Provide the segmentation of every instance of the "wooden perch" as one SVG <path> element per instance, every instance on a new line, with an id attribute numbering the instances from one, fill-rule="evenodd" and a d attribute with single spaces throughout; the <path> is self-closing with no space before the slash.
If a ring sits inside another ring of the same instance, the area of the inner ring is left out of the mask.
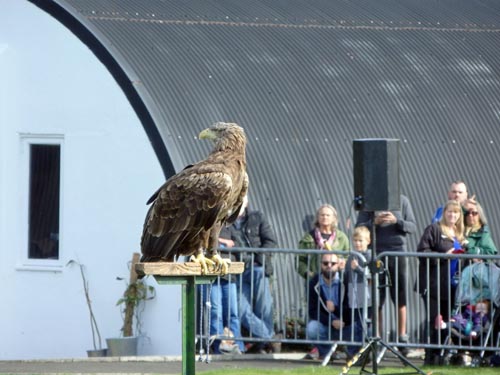
<path id="1" fill-rule="evenodd" d="M 133 326 L 134 314 L 136 306 L 138 302 L 137 297 L 137 284 L 138 274 L 136 273 L 135 266 L 140 260 L 140 253 L 134 252 L 132 258 L 130 270 L 130 276 L 128 285 L 126 290 L 124 294 L 125 301 L 124 316 L 124 323 L 122 328 L 123 336 L 128 337 L 133 336 Z"/>
<path id="2" fill-rule="evenodd" d="M 201 272 L 201 267 L 199 264 L 192 262 L 176 263 L 178 262 L 148 262 L 146 263 L 137 263 L 135 266 L 135 271 L 141 276 L 151 275 L 158 276 L 199 276 L 203 275 Z M 241 274 L 244 270 L 244 262 L 229 262 L 228 274 Z M 209 269 L 209 273 L 206 275 L 220 275 L 220 272 Z"/>
<path id="3" fill-rule="evenodd" d="M 132 284 L 136 282 L 138 277 L 138 275 L 136 272 L 135 266 L 138 262 L 139 264 L 140 256 L 142 256 L 138 253 L 136 251 L 133 255 L 131 263 L 130 272 L 130 277 L 129 284 Z"/>

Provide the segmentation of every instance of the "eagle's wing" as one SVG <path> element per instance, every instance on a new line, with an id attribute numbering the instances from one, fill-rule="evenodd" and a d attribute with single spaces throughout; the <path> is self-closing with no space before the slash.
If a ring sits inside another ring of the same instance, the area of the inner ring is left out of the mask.
<path id="1" fill-rule="evenodd" d="M 146 217 L 141 244 L 143 255 L 143 261 L 165 260 L 170 261 L 179 255 L 193 255 L 197 250 L 198 246 L 207 246 L 207 235 L 201 235 L 205 231 L 209 231 L 220 218 L 221 214 L 228 211 L 228 200 L 234 187 L 232 179 L 220 165 L 208 165 L 201 163 L 184 170 L 170 178 L 153 196 L 154 201 Z M 206 243 L 195 243 L 198 237 Z M 181 248 L 186 245 L 192 248 Z"/>

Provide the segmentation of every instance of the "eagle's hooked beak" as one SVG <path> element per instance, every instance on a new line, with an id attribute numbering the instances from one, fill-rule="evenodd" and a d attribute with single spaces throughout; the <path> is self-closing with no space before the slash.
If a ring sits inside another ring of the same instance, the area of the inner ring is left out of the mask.
<path id="1" fill-rule="evenodd" d="M 201 141 L 201 139 L 206 139 L 213 140 L 217 139 L 217 135 L 216 134 L 212 129 L 208 128 L 200 132 L 198 137 Z"/>

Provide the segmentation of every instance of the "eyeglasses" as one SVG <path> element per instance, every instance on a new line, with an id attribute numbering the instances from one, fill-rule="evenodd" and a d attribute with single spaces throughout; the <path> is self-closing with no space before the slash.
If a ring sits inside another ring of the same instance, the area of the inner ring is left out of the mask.
<path id="1" fill-rule="evenodd" d="M 337 262 L 333 262 L 323 261 L 322 264 L 323 266 L 327 266 L 329 265 L 334 266 L 338 263 Z"/>
<path id="2" fill-rule="evenodd" d="M 467 211 L 465 214 L 465 216 L 476 216 L 478 215 L 478 211 Z"/>

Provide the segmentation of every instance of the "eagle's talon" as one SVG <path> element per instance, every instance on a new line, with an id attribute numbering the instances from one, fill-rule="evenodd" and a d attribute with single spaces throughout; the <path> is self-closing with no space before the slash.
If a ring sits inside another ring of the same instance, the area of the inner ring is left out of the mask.
<path id="1" fill-rule="evenodd" d="M 200 264 L 201 268 L 201 272 L 204 276 L 210 273 L 218 273 L 221 275 L 227 275 L 229 268 L 230 259 L 225 259 L 221 258 L 219 254 L 216 254 L 210 257 L 207 257 L 202 254 L 198 254 L 197 256 L 192 255 L 190 258 L 190 261 Z"/>
<path id="2" fill-rule="evenodd" d="M 220 255 L 217 254 L 212 257 L 212 258 L 218 265 L 218 271 L 221 275 L 225 275 L 227 274 L 229 269 L 229 265 L 231 262 L 231 260 L 226 258 L 221 258 Z"/>
<path id="3" fill-rule="evenodd" d="M 190 261 L 199 264 L 201 268 L 201 274 L 208 274 L 207 260 L 203 254 L 196 255 L 198 256 L 193 255 L 190 257 Z"/>

